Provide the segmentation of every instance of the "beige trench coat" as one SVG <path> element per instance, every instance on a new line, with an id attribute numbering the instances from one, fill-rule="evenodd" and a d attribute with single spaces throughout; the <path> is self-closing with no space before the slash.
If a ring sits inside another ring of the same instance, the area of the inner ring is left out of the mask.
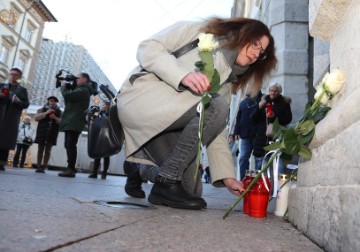
<path id="1" fill-rule="evenodd" d="M 153 137 L 163 131 L 192 107 L 200 102 L 201 97 L 183 89 L 180 85 L 181 80 L 188 74 L 196 69 L 194 63 L 200 59 L 198 55 L 198 48 L 192 50 L 179 58 L 175 58 L 170 53 L 192 41 L 198 37 L 202 23 L 196 22 L 180 22 L 158 33 L 140 44 L 137 53 L 137 59 L 142 67 L 150 73 L 136 79 L 131 85 L 128 79 L 123 83 L 118 99 L 118 114 L 124 129 L 125 137 L 125 146 L 126 156 L 129 160 L 148 163 L 150 162 L 130 157 L 144 144 Z M 220 182 L 225 178 L 236 178 L 235 171 L 225 132 L 225 129 L 207 148 L 212 181 L 218 186 L 224 185 Z M 225 82 L 232 70 L 219 49 L 215 55 L 215 67 L 220 72 L 221 84 Z M 230 100 L 230 84 L 225 84 L 219 93 L 226 96 L 228 103 Z M 137 73 L 142 69 L 139 65 L 129 76 Z"/>

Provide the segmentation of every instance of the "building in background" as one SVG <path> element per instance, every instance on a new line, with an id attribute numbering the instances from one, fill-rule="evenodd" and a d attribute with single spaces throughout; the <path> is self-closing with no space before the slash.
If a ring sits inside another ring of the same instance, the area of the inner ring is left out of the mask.
<path id="1" fill-rule="evenodd" d="M 85 72 L 89 74 L 92 80 L 100 84 L 108 85 L 111 90 L 116 94 L 116 90 L 104 73 L 86 49 L 82 45 L 78 45 L 68 42 L 55 42 L 49 39 L 43 38 L 41 44 L 39 54 L 37 61 L 37 66 L 35 74 L 35 78 L 32 89 L 30 91 L 30 101 L 31 105 L 38 105 L 40 106 L 46 103 L 46 98 L 52 95 L 59 97 L 59 106 L 64 107 L 63 99 L 59 89 L 56 86 L 56 76 L 60 70 L 64 70 L 76 76 L 79 72 Z"/>
<path id="2" fill-rule="evenodd" d="M 13 67 L 19 67 L 23 72 L 23 76 L 24 86 L 30 90 L 34 82 L 37 59 L 45 22 L 58 22 L 52 14 L 42 2 L 41 0 L 2 0 L 0 4 L 0 82 L 6 81 L 8 77 L 10 69 Z"/>

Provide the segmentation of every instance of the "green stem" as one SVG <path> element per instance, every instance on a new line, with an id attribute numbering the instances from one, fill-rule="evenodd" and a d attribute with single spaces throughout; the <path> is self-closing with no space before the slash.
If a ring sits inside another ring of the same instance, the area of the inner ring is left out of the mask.
<path id="1" fill-rule="evenodd" d="M 201 156 L 201 146 L 203 133 L 204 117 L 204 106 L 202 106 L 201 111 L 201 116 L 200 129 L 199 127 L 200 133 L 198 145 L 197 160 L 196 170 L 194 176 L 194 181 L 196 184 L 199 169 Z"/>
<path id="2" fill-rule="evenodd" d="M 273 153 L 270 159 L 265 166 L 266 167 L 263 167 L 257 175 L 251 182 L 247 187 L 246 189 L 239 197 L 230 207 L 226 212 L 223 217 L 223 219 L 225 219 L 235 207 L 246 194 L 247 193 L 249 192 L 252 187 L 259 179 L 264 172 L 268 169 L 275 158 L 280 151 L 280 149 L 277 149 L 275 153 Z"/>

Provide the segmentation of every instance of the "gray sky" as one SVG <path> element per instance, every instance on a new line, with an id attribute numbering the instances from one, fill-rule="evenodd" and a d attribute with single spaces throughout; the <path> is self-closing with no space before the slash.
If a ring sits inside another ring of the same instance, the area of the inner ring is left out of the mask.
<path id="1" fill-rule="evenodd" d="M 150 36 L 160 30 L 180 20 L 200 20 L 211 16 L 230 17 L 233 0 L 106 0 L 100 1 L 60 0 L 43 0 L 43 2 L 56 18 L 58 23 L 46 23 L 44 33 L 44 37 L 57 41 L 62 41 L 66 40 L 75 44 L 83 45 L 98 64 L 115 87 L 119 89 L 127 74 L 138 64 L 135 57 L 137 47 L 140 41 Z"/>

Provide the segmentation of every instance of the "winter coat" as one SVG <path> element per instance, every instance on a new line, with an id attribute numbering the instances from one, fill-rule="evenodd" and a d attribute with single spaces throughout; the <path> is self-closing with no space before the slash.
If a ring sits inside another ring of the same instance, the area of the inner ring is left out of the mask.
<path id="1" fill-rule="evenodd" d="M 59 107 L 53 108 L 55 111 L 55 117 L 54 119 L 50 119 L 48 115 L 45 113 L 51 108 L 48 104 L 38 110 L 34 118 L 38 123 L 36 131 L 35 143 L 40 143 L 44 144 L 50 142 L 48 143 L 52 143 L 52 145 L 56 145 L 59 131 L 59 125 L 61 121 L 62 112 Z"/>
<path id="2" fill-rule="evenodd" d="M 258 105 L 251 115 L 252 120 L 258 124 L 258 128 L 254 146 L 253 155 L 257 157 L 261 157 L 265 155 L 265 151 L 263 148 L 272 140 L 265 136 L 266 131 L 267 123 L 265 107 L 260 110 Z M 272 101 L 268 94 L 264 97 L 267 102 L 273 102 L 273 111 L 275 115 L 274 117 L 269 119 L 270 123 L 278 119 L 280 125 L 285 126 L 291 122 L 292 118 L 292 113 L 290 105 L 291 103 L 291 98 L 280 95 Z"/>
<path id="3" fill-rule="evenodd" d="M 132 161 L 153 164 L 147 156 L 141 158 L 137 155 L 142 146 L 152 138 L 162 132 L 201 100 L 201 96 L 185 89 L 181 84 L 181 80 L 188 74 L 196 69 L 194 63 L 200 60 L 197 47 L 178 58 L 170 54 L 183 46 L 198 38 L 199 30 L 203 24 L 199 22 L 179 22 L 142 42 L 138 48 L 137 57 L 140 64 L 123 84 L 117 100 L 118 114 L 124 130 L 126 158 Z M 234 166 L 226 137 L 226 130 L 214 139 L 207 148 L 210 171 L 214 185 L 219 186 L 224 185 L 219 182 L 226 178 L 236 178 Z M 223 53 L 223 49 L 215 51 L 214 64 L 220 75 L 220 81 L 223 85 L 219 92 L 230 102 L 230 84 L 226 82 L 230 75 L 232 70 Z M 143 67 L 148 73 L 140 75 Z M 140 76 L 134 81 L 130 82 L 133 76 Z"/>
<path id="4" fill-rule="evenodd" d="M 90 97 L 93 93 L 93 89 L 90 84 L 84 84 L 76 86 L 75 90 L 71 90 L 63 86 L 61 88 L 61 92 L 64 98 L 65 106 L 60 125 L 60 131 L 75 131 L 80 132 L 84 130 L 85 123 L 86 121 L 84 112 L 88 109 L 90 101 Z"/>
<path id="5" fill-rule="evenodd" d="M 261 90 L 255 98 L 249 97 L 247 97 L 243 100 L 240 103 L 236 119 L 236 122 L 234 130 L 233 135 L 239 135 L 241 139 L 244 139 L 256 137 L 257 127 L 258 124 L 253 121 L 250 117 L 252 112 L 258 107 L 258 104 L 262 96 Z"/>
<path id="6" fill-rule="evenodd" d="M 10 91 L 8 95 L 4 98 L 0 98 L 0 149 L 7 150 L 15 149 L 20 121 L 20 117 L 22 113 L 23 109 L 28 108 L 29 104 L 27 89 L 19 85 L 12 85 L 1 83 L 0 86 L 0 93 L 5 86 L 10 87 Z M 13 95 L 16 95 L 20 101 L 19 103 L 12 102 Z"/>
<path id="7" fill-rule="evenodd" d="M 19 126 L 18 129 L 17 140 L 17 144 L 21 144 L 28 145 L 30 144 L 26 144 L 22 141 L 26 138 L 25 137 L 31 138 L 33 141 L 33 137 L 34 131 L 31 125 L 32 124 L 26 124 L 22 122 Z"/>

